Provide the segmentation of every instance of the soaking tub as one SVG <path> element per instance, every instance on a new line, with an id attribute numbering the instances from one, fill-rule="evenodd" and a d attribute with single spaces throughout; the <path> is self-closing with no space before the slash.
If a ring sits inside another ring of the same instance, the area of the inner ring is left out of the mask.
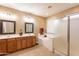
<path id="1" fill-rule="evenodd" d="M 53 41 L 55 37 L 53 34 L 46 34 L 44 35 L 38 35 L 38 41 L 40 45 L 42 45 L 48 49 L 50 50 L 48 51 L 53 51 Z M 46 35 L 47 37 L 44 36 Z"/>

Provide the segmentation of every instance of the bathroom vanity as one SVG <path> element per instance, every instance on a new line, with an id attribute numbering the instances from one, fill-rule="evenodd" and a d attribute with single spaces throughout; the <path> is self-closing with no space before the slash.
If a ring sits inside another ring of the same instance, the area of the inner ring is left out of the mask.
<path id="1" fill-rule="evenodd" d="M 21 36 L 17 35 L 19 36 L 15 35 L 14 36 L 10 36 L 0 37 L 0 55 L 7 54 L 18 51 L 24 49 L 29 48 L 36 45 L 36 36 L 34 35 L 25 35 Z"/>
<path id="2" fill-rule="evenodd" d="M 16 21 L 5 20 L 1 19 L 0 22 L 0 55 L 4 55 L 7 54 L 18 51 L 24 49 L 31 47 L 36 45 L 36 36 L 32 33 L 34 33 L 34 24 L 33 23 L 29 23 L 25 22 L 25 26 L 24 24 L 25 28 L 25 32 L 24 34 L 21 27 L 21 30 L 20 28 L 18 32 L 19 34 L 16 33 Z"/>

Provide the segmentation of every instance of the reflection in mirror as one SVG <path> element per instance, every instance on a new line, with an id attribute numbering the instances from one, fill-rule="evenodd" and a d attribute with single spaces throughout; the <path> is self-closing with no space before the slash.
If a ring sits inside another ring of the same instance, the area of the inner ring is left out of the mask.
<path id="1" fill-rule="evenodd" d="M 0 34 L 14 34 L 15 32 L 15 21 L 2 20 L 0 22 Z"/>
<path id="2" fill-rule="evenodd" d="M 34 24 L 32 23 L 25 23 L 25 33 L 33 33 L 34 31 Z"/>
<path id="3" fill-rule="evenodd" d="M 10 33 L 8 32 L 13 33 L 14 31 L 14 23 L 8 22 L 3 22 L 3 33 Z M 8 27 L 8 28 L 7 29 L 7 27 Z"/>

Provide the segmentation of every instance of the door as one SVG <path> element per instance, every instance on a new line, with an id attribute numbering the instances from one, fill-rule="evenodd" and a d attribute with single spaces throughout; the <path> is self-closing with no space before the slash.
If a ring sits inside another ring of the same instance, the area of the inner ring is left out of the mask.
<path id="1" fill-rule="evenodd" d="M 70 55 L 79 56 L 79 14 L 74 15 L 70 16 Z"/>
<path id="2" fill-rule="evenodd" d="M 67 55 L 67 46 L 68 48 L 67 42 L 68 44 L 67 39 L 67 29 L 68 21 L 68 17 L 65 17 L 61 19 L 60 23 L 59 23 L 57 28 L 57 32 L 60 32 L 57 34 L 59 35 L 55 37 L 54 42 L 54 46 L 55 52 L 60 54 L 61 55 Z"/>

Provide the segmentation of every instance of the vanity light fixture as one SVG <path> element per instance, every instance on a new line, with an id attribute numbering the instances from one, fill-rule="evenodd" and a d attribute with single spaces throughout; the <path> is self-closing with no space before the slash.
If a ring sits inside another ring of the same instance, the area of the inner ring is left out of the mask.
<path id="1" fill-rule="evenodd" d="M 0 12 L 0 18 L 3 19 L 11 20 L 15 20 L 16 19 L 16 15 L 12 14 L 13 13 L 4 12 Z"/>
<path id="2" fill-rule="evenodd" d="M 33 17 L 29 16 L 24 16 L 24 21 L 30 23 L 34 23 L 35 22 Z"/>

